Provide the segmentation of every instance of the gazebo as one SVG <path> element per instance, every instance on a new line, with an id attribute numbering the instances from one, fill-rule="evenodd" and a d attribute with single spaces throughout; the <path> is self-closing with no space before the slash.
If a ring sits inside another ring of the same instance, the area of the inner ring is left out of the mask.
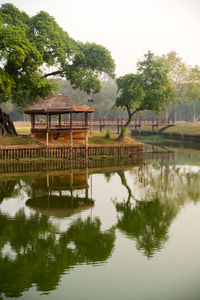
<path id="1" fill-rule="evenodd" d="M 60 143 L 62 142 L 69 143 L 72 148 L 74 142 L 82 142 L 84 141 L 87 146 L 88 142 L 88 113 L 94 112 L 94 109 L 84 104 L 78 102 L 74 100 L 67 96 L 61 95 L 57 95 L 46 99 L 40 99 L 39 102 L 27 108 L 24 112 L 27 114 L 31 115 L 31 136 L 46 141 L 47 147 L 49 142 L 54 143 Z"/>

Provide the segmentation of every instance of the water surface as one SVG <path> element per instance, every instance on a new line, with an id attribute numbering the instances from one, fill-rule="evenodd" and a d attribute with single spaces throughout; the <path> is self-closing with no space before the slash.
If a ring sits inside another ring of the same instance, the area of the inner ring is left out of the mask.
<path id="1" fill-rule="evenodd" d="M 200 288 L 199 284 L 200 268 L 200 152 L 171 149 L 171 153 L 147 153 L 145 161 L 137 165 L 77 169 L 40 171 L 28 173 L 6 173 L 0 175 L 0 299 L 119 299 L 175 299 L 200 299 Z"/>

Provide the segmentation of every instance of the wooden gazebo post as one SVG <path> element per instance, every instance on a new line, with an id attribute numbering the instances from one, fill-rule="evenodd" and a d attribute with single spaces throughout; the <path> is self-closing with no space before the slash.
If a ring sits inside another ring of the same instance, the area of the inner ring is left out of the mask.
<path id="1" fill-rule="evenodd" d="M 85 182 L 87 186 L 85 190 L 85 197 L 88 201 L 88 169 L 86 166 L 85 173 Z"/>
<path id="2" fill-rule="evenodd" d="M 59 112 L 59 128 L 61 128 L 61 114 Z"/>
<path id="3" fill-rule="evenodd" d="M 86 158 L 88 158 L 88 130 L 86 130 L 85 133 L 85 142 L 86 154 Z M 85 112 L 85 126 L 87 129 L 88 125 L 88 112 Z"/>
<path id="4" fill-rule="evenodd" d="M 35 114 L 31 114 L 31 126 L 33 130 L 35 127 Z"/>
<path id="5" fill-rule="evenodd" d="M 70 112 L 70 159 L 72 159 L 73 144 L 72 128 L 72 112 Z"/>
<path id="6" fill-rule="evenodd" d="M 47 126 L 46 131 L 46 144 L 48 148 L 48 140 L 49 126 L 49 115 L 47 112 L 46 119 Z"/>

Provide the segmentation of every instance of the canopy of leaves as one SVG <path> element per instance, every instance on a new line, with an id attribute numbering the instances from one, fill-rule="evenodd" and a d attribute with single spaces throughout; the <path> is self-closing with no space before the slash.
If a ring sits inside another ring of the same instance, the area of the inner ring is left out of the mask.
<path id="1" fill-rule="evenodd" d="M 186 91 L 185 95 L 186 95 L 187 102 L 191 102 L 195 101 L 200 100 L 200 67 L 198 66 L 194 66 L 196 67 L 189 68 L 188 80 L 186 84 Z"/>
<path id="2" fill-rule="evenodd" d="M 20 106 L 27 100 L 34 99 L 38 96 L 43 97 L 47 96 L 56 87 L 55 83 L 50 82 L 46 79 L 52 75 L 58 75 L 69 80 L 74 88 L 79 88 L 88 93 L 92 91 L 96 94 L 100 89 L 99 74 L 106 72 L 109 76 L 114 76 L 115 64 L 108 50 L 102 46 L 94 43 L 85 43 L 77 42 L 70 37 L 56 22 L 49 14 L 43 11 L 32 17 L 21 11 L 11 4 L 6 3 L 0 7 L 0 103 L 7 102 L 10 98 L 15 103 Z"/>
<path id="3" fill-rule="evenodd" d="M 169 70 L 168 75 L 168 77 L 173 87 L 176 94 L 177 94 L 179 103 L 182 102 L 190 102 L 195 101 L 200 99 L 200 67 L 198 66 L 192 67 L 185 64 L 175 51 L 172 51 L 166 55 L 163 55 L 160 59 L 165 65 L 168 69 Z"/>
<path id="4" fill-rule="evenodd" d="M 139 111 L 150 110 L 158 112 L 174 94 L 169 80 L 167 76 L 167 69 L 161 61 L 155 57 L 153 53 L 149 52 L 144 56 L 144 60 L 138 62 L 137 67 L 137 74 L 128 74 L 117 79 L 118 92 L 120 93 L 116 100 L 115 106 L 127 110 L 130 119 L 135 112 Z"/>
<path id="5" fill-rule="evenodd" d="M 171 51 L 171 52 L 167 54 L 160 57 L 161 62 L 165 65 L 168 70 L 168 78 L 172 85 L 173 89 L 177 96 L 177 97 L 174 102 L 174 99 L 170 99 L 169 103 L 168 101 L 168 106 L 173 106 L 177 104 L 177 102 L 181 102 L 185 97 L 186 88 L 185 90 L 185 88 L 188 81 L 188 74 L 189 70 L 188 67 L 178 55 L 175 51 Z"/>

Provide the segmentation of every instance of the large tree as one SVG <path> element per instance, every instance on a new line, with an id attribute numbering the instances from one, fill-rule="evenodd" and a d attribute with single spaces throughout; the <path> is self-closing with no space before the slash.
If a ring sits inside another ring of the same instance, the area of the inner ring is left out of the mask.
<path id="1" fill-rule="evenodd" d="M 168 74 L 168 78 L 173 86 L 174 90 L 177 95 L 177 102 L 174 102 L 172 98 L 170 102 L 167 108 L 166 106 L 166 112 L 175 104 L 192 103 L 193 111 L 193 118 L 194 122 L 197 118 L 196 111 L 196 105 L 200 99 L 200 67 L 196 65 L 196 66 L 192 67 L 187 65 L 178 55 L 175 51 L 171 51 L 171 52 L 167 54 L 160 57 L 161 60 L 169 70 Z M 187 108 L 188 111 L 188 105 Z"/>
<path id="2" fill-rule="evenodd" d="M 117 83 L 119 96 L 117 98 L 115 103 L 115 107 L 121 108 L 127 112 L 128 118 L 119 135 L 118 140 L 122 141 L 124 138 L 126 130 L 131 121 L 133 116 L 136 112 L 141 111 L 151 110 L 157 113 L 165 106 L 167 101 L 172 98 L 172 95 L 174 95 L 173 90 L 167 75 L 168 70 L 165 66 L 154 54 L 149 51 L 148 53 L 144 55 L 144 59 L 137 63 L 137 74 L 128 74 L 118 78 Z"/>
<path id="3" fill-rule="evenodd" d="M 27 102 L 34 101 L 38 96 L 44 98 L 52 92 L 56 87 L 55 83 L 48 81 L 49 76 L 58 76 L 63 77 L 69 80 L 74 88 L 79 88 L 88 93 L 92 92 L 97 93 L 100 89 L 99 74 L 106 73 L 111 76 L 114 76 L 115 64 L 109 51 L 103 46 L 87 42 L 88 43 L 77 42 L 70 37 L 56 22 L 53 17 L 43 11 L 32 17 L 28 16 L 25 12 L 21 11 L 11 4 L 5 4 L 0 7 L 0 104 L 11 101 L 19 106 L 23 106 Z M 5 135 L 9 134 L 1 121 L 0 130 L 0 135 Z"/>
<path id="4" fill-rule="evenodd" d="M 171 108 L 184 101 L 184 100 L 186 96 L 186 85 L 185 85 L 188 80 L 188 71 L 189 73 L 188 67 L 178 55 L 175 51 L 172 51 L 167 54 L 163 55 L 159 58 L 164 64 L 168 69 L 168 78 L 171 83 L 174 90 L 177 96 L 175 102 L 173 98 L 168 101 L 168 103 L 165 108 L 166 118 L 167 119 L 168 119 L 170 108 Z"/>
<path id="5" fill-rule="evenodd" d="M 189 67 L 188 81 L 186 82 L 185 87 L 185 102 L 189 102 L 192 103 L 193 113 L 193 121 L 198 121 L 200 117 L 199 113 L 197 116 L 196 104 L 199 103 L 200 99 L 200 67 L 196 65 L 195 67 Z"/>

